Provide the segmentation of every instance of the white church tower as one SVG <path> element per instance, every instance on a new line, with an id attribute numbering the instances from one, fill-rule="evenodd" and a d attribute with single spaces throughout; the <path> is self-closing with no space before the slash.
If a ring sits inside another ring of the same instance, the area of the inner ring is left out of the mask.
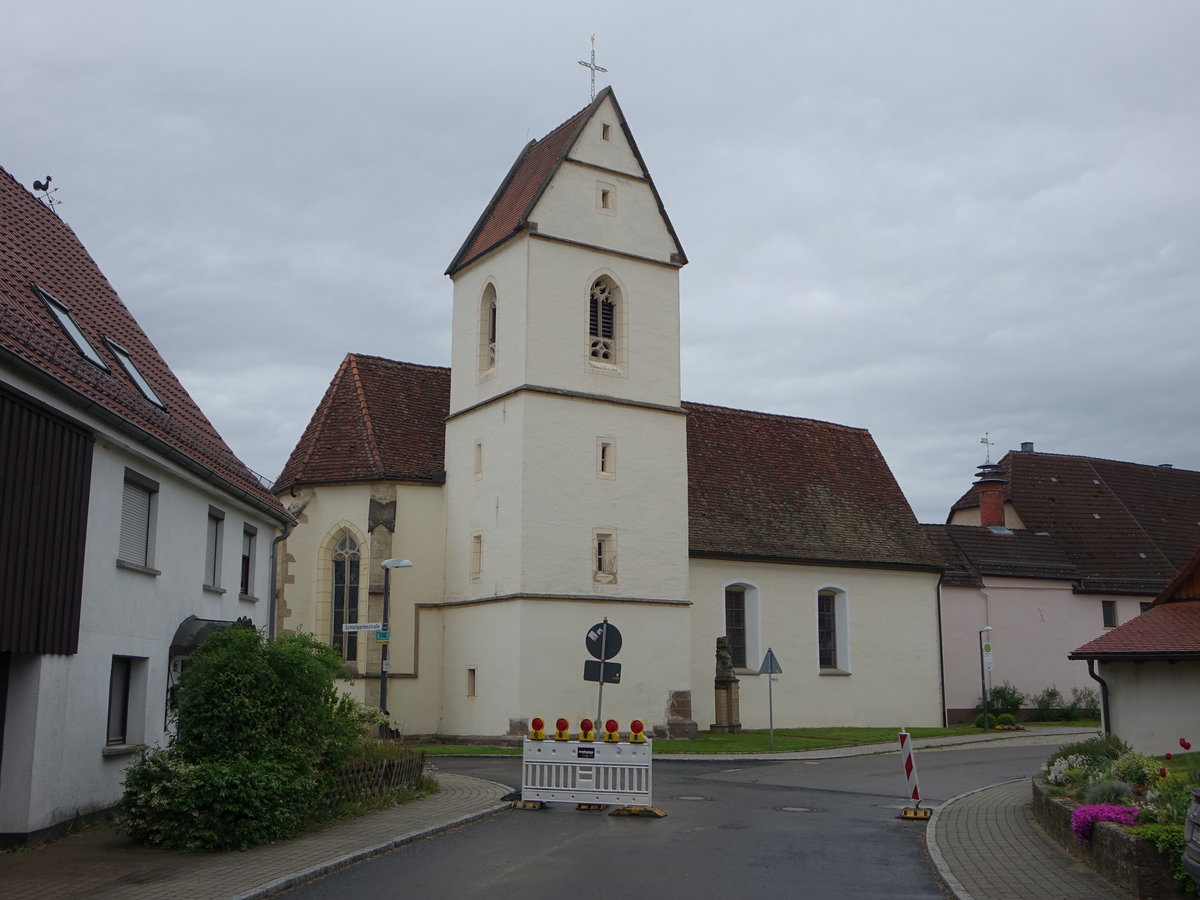
<path id="1" fill-rule="evenodd" d="M 597 685 L 583 681 L 586 630 L 607 617 L 623 634 L 621 682 L 604 688 L 602 713 L 626 726 L 631 717 L 661 724 L 685 707 L 689 689 L 688 513 L 685 418 L 680 402 L 679 270 L 687 261 L 614 95 L 605 88 L 587 108 L 523 151 L 446 272 L 454 283 L 451 394 L 446 430 L 446 526 L 443 684 L 444 733 L 493 734 L 517 730 L 531 716 L 578 718 L 597 715 Z"/>

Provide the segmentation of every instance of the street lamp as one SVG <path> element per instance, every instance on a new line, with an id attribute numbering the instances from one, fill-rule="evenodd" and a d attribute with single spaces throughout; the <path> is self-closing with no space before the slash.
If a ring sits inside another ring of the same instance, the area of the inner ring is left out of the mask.
<path id="1" fill-rule="evenodd" d="M 387 725 L 390 729 L 390 715 L 387 708 L 387 690 L 390 665 L 388 653 L 390 637 L 389 616 L 390 582 L 390 569 L 412 567 L 413 563 L 406 559 L 395 558 L 382 561 L 381 566 L 384 571 L 384 591 L 382 625 L 383 632 L 389 632 L 387 641 L 382 644 L 381 651 L 381 680 L 379 706 L 384 715 L 389 717 Z"/>
<path id="2" fill-rule="evenodd" d="M 993 630 L 991 626 L 987 626 L 978 629 L 979 637 L 981 684 L 983 707 L 983 727 L 985 731 L 990 730 L 988 700 L 988 692 L 986 683 L 984 659 L 984 645 L 983 636 L 985 632 L 990 632 Z"/>

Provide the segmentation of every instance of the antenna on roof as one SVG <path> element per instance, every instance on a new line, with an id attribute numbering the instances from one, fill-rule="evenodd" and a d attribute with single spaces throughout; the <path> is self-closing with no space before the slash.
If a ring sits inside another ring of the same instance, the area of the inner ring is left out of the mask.
<path id="1" fill-rule="evenodd" d="M 52 179 L 50 175 L 47 175 L 44 182 L 35 180 L 32 186 L 34 191 L 42 192 L 43 196 L 39 198 L 53 213 L 55 205 L 60 205 L 62 201 L 59 201 L 52 196 L 59 189 L 50 187 Z"/>
<path id="2" fill-rule="evenodd" d="M 989 433 L 985 432 L 985 436 L 978 441 L 986 447 L 986 456 L 985 463 L 990 464 L 990 448 L 995 445 L 994 442 L 990 442 Z"/>
<path id="3" fill-rule="evenodd" d="M 591 50 L 590 61 L 579 61 L 580 65 L 590 69 L 591 79 L 591 100 L 594 101 L 596 96 L 595 81 L 596 72 L 600 72 L 607 73 L 607 69 L 596 65 L 595 60 L 595 35 L 591 34 Z"/>

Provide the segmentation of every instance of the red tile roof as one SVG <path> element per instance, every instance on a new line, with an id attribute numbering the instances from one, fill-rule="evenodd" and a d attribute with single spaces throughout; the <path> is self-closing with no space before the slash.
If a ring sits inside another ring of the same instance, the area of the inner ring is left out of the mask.
<path id="1" fill-rule="evenodd" d="M 942 584 L 949 586 L 981 586 L 985 575 L 1052 579 L 1075 580 L 1079 577 L 1076 568 L 1051 535 L 1034 533 L 1026 530 L 995 530 L 981 526 L 923 525 L 922 529 L 942 555 L 947 569 Z"/>
<path id="2" fill-rule="evenodd" d="M 0 168 L 0 368 L 0 374 L 9 368 L 42 382 L 65 398 L 66 404 L 86 409 L 137 435 L 158 443 L 162 452 L 179 457 L 181 463 L 216 476 L 215 485 L 251 501 L 282 521 L 288 516 L 275 498 L 231 451 L 173 373 L 70 228 L 4 170 Z M 107 370 L 86 359 L 31 287 L 35 283 L 68 308 L 77 326 L 106 365 Z M 131 380 L 104 339 L 110 339 L 125 349 L 165 408 L 152 404 Z"/>
<path id="3" fill-rule="evenodd" d="M 1005 493 L 1029 531 L 1050 533 L 1078 570 L 1081 591 L 1156 594 L 1186 562 L 1200 540 L 1200 472 L 1094 458 L 1024 451 L 1007 453 L 998 465 L 1006 478 Z M 979 506 L 973 489 L 953 505 L 954 510 Z"/>
<path id="4" fill-rule="evenodd" d="M 1200 658 L 1200 598 L 1156 603 L 1140 615 L 1080 647 L 1069 655 L 1071 659 L 1084 659 L 1115 660 Z"/>
<path id="5" fill-rule="evenodd" d="M 279 493 L 297 484 L 379 480 L 439 482 L 443 479 L 445 420 L 448 413 L 450 376 L 449 368 L 418 365 L 358 354 L 347 354 L 281 474 L 274 489 Z"/>
<path id="6" fill-rule="evenodd" d="M 688 433 L 690 548 L 694 555 L 931 568 L 940 565 L 870 434 L 864 430 L 810 420 L 687 403 Z M 444 474 L 444 421 L 449 405 L 449 370 L 353 354 L 347 355 L 275 486 L 279 492 L 298 484 L 375 480 L 440 481 Z"/>
<path id="7" fill-rule="evenodd" d="M 627 141 L 649 182 L 664 222 L 675 243 L 677 251 L 673 261 L 679 265 L 686 265 L 686 258 L 636 145 L 610 87 L 605 87 L 590 104 L 541 139 L 526 145 L 444 274 L 451 275 L 529 226 L 529 216 L 557 171 L 570 152 L 587 122 L 606 100 L 610 100 L 616 110 Z"/>
<path id="8" fill-rule="evenodd" d="M 689 403 L 683 404 L 688 413 L 689 548 L 694 556 L 736 557 L 891 566 L 940 567 L 938 555 L 925 537 L 869 431 L 813 420 Z"/>

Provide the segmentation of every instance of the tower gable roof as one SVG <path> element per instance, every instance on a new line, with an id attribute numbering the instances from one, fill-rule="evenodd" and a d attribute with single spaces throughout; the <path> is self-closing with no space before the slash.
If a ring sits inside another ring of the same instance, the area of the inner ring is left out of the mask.
<path id="1" fill-rule="evenodd" d="M 1007 453 L 999 465 L 1007 481 L 1003 493 L 1029 531 L 1050 533 L 1079 571 L 1081 591 L 1156 594 L 1186 562 L 1200 541 L 1200 472 L 1088 457 L 1021 451 Z M 953 511 L 978 506 L 977 494 L 971 490 L 953 505 Z"/>
<path id="2" fill-rule="evenodd" d="M 85 410 L 148 443 L 186 467 L 210 476 L 221 489 L 246 499 L 282 522 L 288 518 L 281 505 L 230 449 L 187 392 L 69 226 L 0 167 L 0 365 L 13 368 L 62 397 L 66 406 Z M 83 346 L 66 329 L 35 286 L 67 310 Z M 151 400 L 127 370 L 114 345 L 125 353 L 161 406 Z"/>
<path id="3" fill-rule="evenodd" d="M 611 87 L 607 87 L 587 106 L 539 140 L 532 141 L 525 146 L 445 272 L 450 276 L 522 232 L 536 229 L 536 223 L 530 221 L 531 214 L 578 143 L 583 132 L 597 111 L 609 104 L 615 112 L 623 135 L 640 171 L 637 176 L 644 179 L 648 185 L 674 249 L 670 256 L 672 264 L 683 266 L 687 260 Z"/>
<path id="4" fill-rule="evenodd" d="M 281 492 L 298 484 L 380 480 L 439 482 L 444 468 L 444 423 L 449 403 L 450 370 L 352 353 L 345 357 L 279 477 L 275 490 Z"/>

